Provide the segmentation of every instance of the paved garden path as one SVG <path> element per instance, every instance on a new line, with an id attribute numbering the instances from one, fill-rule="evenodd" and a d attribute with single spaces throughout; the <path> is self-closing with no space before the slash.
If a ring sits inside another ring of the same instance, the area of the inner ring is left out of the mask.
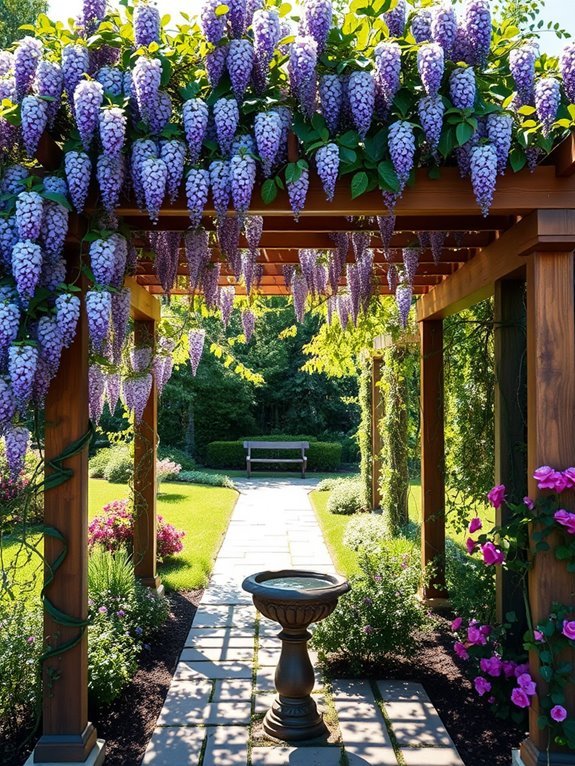
<path id="1" fill-rule="evenodd" d="M 257 614 L 248 595 L 241 590 L 242 578 L 259 570 L 301 566 L 334 573 L 333 564 L 307 496 L 315 482 L 298 480 L 255 480 L 237 480 L 240 494 L 209 585 L 204 594 L 143 762 L 147 766 L 399 766 L 463 766 L 453 743 L 421 685 L 404 682 L 335 681 L 325 687 L 318 677 L 314 693 L 339 735 L 333 743 L 288 747 L 262 739 L 257 723 L 273 699 L 273 676 L 279 653 L 278 626 Z"/>

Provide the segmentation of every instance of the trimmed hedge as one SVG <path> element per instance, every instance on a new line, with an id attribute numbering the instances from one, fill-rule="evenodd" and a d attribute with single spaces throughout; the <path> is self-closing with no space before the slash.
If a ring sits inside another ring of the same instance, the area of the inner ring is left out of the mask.
<path id="1" fill-rule="evenodd" d="M 342 447 L 340 443 L 312 441 L 306 437 L 290 437 L 284 436 L 278 437 L 274 435 L 249 439 L 245 441 L 310 441 L 310 446 L 306 452 L 308 459 L 308 470 L 329 472 L 336 471 L 341 464 Z M 212 442 L 207 445 L 206 462 L 207 466 L 211 468 L 244 469 L 246 465 L 246 452 L 242 441 L 220 441 Z M 262 450 L 257 452 L 257 457 L 276 458 L 297 457 L 300 453 L 296 450 L 291 451 L 279 450 Z M 259 470 L 260 466 L 265 470 L 267 465 L 274 469 L 291 470 L 298 470 L 297 464 L 258 464 L 255 470 Z"/>

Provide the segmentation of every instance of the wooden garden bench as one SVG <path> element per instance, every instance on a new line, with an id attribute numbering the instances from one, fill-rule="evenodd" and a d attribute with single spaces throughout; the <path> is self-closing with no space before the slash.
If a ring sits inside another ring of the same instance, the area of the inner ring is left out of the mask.
<path id="1" fill-rule="evenodd" d="M 298 442 L 250 441 L 245 441 L 244 446 L 247 450 L 246 462 L 247 474 L 248 479 L 251 475 L 252 463 L 301 463 L 301 475 L 304 479 L 307 465 L 307 458 L 304 450 L 309 449 L 309 442 L 302 441 Z M 266 457 L 255 458 L 251 456 L 252 450 L 261 450 L 259 449 L 274 450 L 301 450 L 301 456 L 288 458 Z"/>

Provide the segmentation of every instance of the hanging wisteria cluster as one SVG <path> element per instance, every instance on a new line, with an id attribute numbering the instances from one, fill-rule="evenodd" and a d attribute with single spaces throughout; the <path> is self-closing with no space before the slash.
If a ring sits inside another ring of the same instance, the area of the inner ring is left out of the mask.
<path id="1" fill-rule="evenodd" d="M 457 165 L 462 176 L 468 177 L 480 210 L 488 215 L 499 174 L 535 166 L 575 125 L 575 43 L 568 44 L 559 59 L 541 57 L 536 40 L 504 20 L 493 25 L 489 0 L 466 0 L 459 9 L 444 1 L 417 10 L 399 0 L 383 14 L 335 13 L 331 0 L 306 0 L 300 20 L 261 0 L 203 0 L 199 15 L 168 33 L 155 6 L 145 0 L 119 11 L 85 0 L 80 18 L 68 29 L 41 16 L 36 28 L 0 56 L 0 426 L 13 471 L 17 471 L 28 440 L 22 423 L 29 404 L 40 405 L 58 366 L 61 350 L 72 342 L 81 304 L 63 256 L 70 210 L 89 211 L 97 223 L 87 238 L 83 269 L 90 283 L 85 299 L 91 346 L 90 407 L 96 421 L 106 400 L 112 409 L 120 398 L 139 420 L 154 379 L 160 390 L 171 373 L 170 342 L 131 356 L 125 351 L 129 328 L 129 295 L 123 286 L 126 273 L 134 273 L 137 257 L 129 229 L 118 214 L 125 201 L 142 209 L 156 225 L 164 205 L 186 205 L 190 226 L 186 232 L 155 231 L 140 247 L 143 259 L 152 257 L 163 291 L 169 296 L 186 270 L 189 286 L 228 324 L 234 304 L 234 286 L 219 286 L 227 275 L 242 283 L 249 298 L 241 318 L 246 342 L 253 334 L 255 318 L 250 302 L 263 274 L 258 258 L 263 219 L 249 214 L 255 192 L 266 205 L 285 193 L 296 218 L 304 212 L 310 184 L 317 174 L 328 204 L 342 191 L 355 197 L 378 188 L 382 194 L 382 214 L 375 223 L 388 264 L 380 276 L 396 295 L 401 322 L 406 323 L 420 251 L 413 246 L 394 259 L 391 246 L 395 206 L 418 167 L 432 168 L 438 177 L 442 165 Z M 301 250 L 298 265 L 289 265 L 285 274 L 300 321 L 309 297 L 326 296 L 328 316 L 338 316 L 343 328 L 355 321 L 370 299 L 375 279 L 370 236 L 340 232 L 329 251 Z M 439 259 L 445 235 L 434 231 L 421 245 Z M 190 335 L 189 348 L 194 370 L 204 345 L 200 330 Z M 205 209 L 215 210 L 215 235 L 203 227 Z M 61 168 L 55 171 L 56 145 L 62 146 Z"/>

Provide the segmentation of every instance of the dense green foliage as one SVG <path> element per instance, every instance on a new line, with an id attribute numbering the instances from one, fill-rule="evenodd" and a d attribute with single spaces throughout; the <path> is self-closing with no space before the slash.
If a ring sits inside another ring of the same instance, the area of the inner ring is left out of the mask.
<path id="1" fill-rule="evenodd" d="M 48 7 L 48 0 L 0 0 L 0 48 L 4 48 L 10 45 L 14 41 L 24 36 L 26 32 L 18 30 L 20 26 L 33 22 L 40 13 L 45 13 Z"/>
<path id="2" fill-rule="evenodd" d="M 331 491 L 327 505 L 327 509 L 330 513 L 345 515 L 350 515 L 367 509 L 364 504 L 365 500 L 364 493 L 364 483 L 362 479 L 351 478 L 338 481 Z"/>

